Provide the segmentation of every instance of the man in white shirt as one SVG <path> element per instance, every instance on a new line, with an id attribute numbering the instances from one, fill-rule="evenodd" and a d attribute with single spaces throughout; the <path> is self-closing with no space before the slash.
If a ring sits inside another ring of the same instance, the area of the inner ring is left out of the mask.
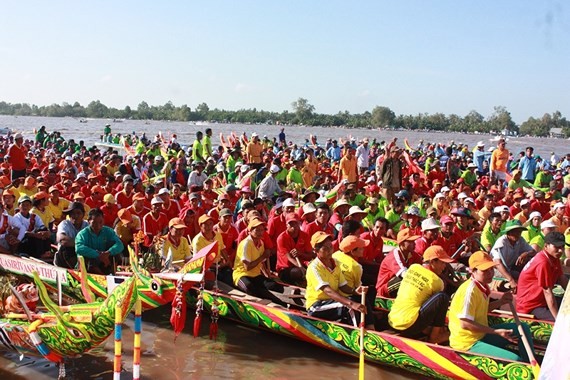
<path id="1" fill-rule="evenodd" d="M 258 197 L 262 199 L 272 199 L 275 195 L 281 191 L 281 189 L 276 178 L 277 174 L 282 170 L 276 165 L 272 165 L 267 176 L 263 179 L 258 187 Z"/>
<path id="2" fill-rule="evenodd" d="M 204 182 L 207 178 L 207 176 L 203 171 L 205 166 L 203 162 L 201 161 L 195 161 L 193 164 L 194 170 L 190 173 L 187 184 L 187 188 L 190 189 L 192 185 L 193 186 L 197 186 L 201 188 L 203 187 Z"/>
<path id="3" fill-rule="evenodd" d="M 369 158 L 370 150 L 368 146 L 368 142 L 369 142 L 367 138 L 364 138 L 361 143 L 356 150 L 357 166 L 358 166 L 359 174 L 362 175 L 369 167 Z"/>

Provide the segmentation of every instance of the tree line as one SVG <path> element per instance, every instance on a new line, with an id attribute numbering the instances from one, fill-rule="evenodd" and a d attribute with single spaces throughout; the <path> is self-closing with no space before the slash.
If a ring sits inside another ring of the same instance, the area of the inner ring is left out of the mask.
<path id="1" fill-rule="evenodd" d="M 14 104 L 0 101 L 0 115 L 93 118 L 133 119 L 150 120 L 199 121 L 234 123 L 260 123 L 292 125 L 298 124 L 313 126 L 331 126 L 351 128 L 392 128 L 396 129 L 444 131 L 475 133 L 504 133 L 546 137 L 559 127 L 565 137 L 570 137 L 570 122 L 558 111 L 546 113 L 540 118 L 531 117 L 518 126 L 512 119 L 510 113 L 504 106 L 495 106 L 492 114 L 486 117 L 474 110 L 463 116 L 454 114 L 446 115 L 442 113 L 421 113 L 414 115 L 397 115 L 387 106 L 377 106 L 371 111 L 353 114 L 347 111 L 330 114 L 315 113 L 315 107 L 302 97 L 291 103 L 291 109 L 280 112 L 273 112 L 254 109 L 226 110 L 216 108 L 212 109 L 204 102 L 192 109 L 187 105 L 176 106 L 170 101 L 163 105 L 152 106 L 143 100 L 134 110 L 129 105 L 122 109 L 109 107 L 97 100 L 83 106 L 79 102 L 56 104 L 41 106 L 19 103 Z"/>

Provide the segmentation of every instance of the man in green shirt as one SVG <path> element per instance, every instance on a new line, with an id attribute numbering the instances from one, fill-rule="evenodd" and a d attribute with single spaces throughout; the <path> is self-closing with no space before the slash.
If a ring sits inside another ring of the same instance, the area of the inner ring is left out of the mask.
<path id="1" fill-rule="evenodd" d="M 463 178 L 464 182 L 467 186 L 472 187 L 477 181 L 477 176 L 475 172 L 476 167 L 478 166 L 476 164 L 472 162 L 468 164 L 467 169 L 467 170 L 462 173 L 461 178 Z"/>
<path id="2" fill-rule="evenodd" d="M 212 145 L 211 140 L 212 132 L 211 128 L 207 128 L 205 131 L 205 135 L 202 140 L 203 149 L 202 152 L 202 156 L 205 160 L 206 159 L 212 155 Z"/>
<path id="3" fill-rule="evenodd" d="M 104 225 L 104 219 L 103 212 L 97 208 L 89 210 L 88 217 L 89 227 L 82 229 L 77 235 L 75 241 L 75 248 L 78 256 L 82 256 L 87 259 L 87 268 L 90 273 L 105 274 L 110 274 L 114 272 L 116 263 L 114 259 L 118 259 L 124 248 L 123 244 L 113 229 Z"/>
<path id="4" fill-rule="evenodd" d="M 502 235 L 501 231 L 502 221 L 503 223 L 500 213 L 494 212 L 488 217 L 488 222 L 485 226 L 482 232 L 481 237 L 481 244 L 485 251 L 489 252 L 495 243 L 496 240 Z"/>
<path id="5" fill-rule="evenodd" d="M 203 157 L 203 146 L 202 142 L 203 134 L 200 130 L 196 134 L 196 139 L 193 144 L 192 149 L 192 160 L 195 161 L 205 161 Z"/>
<path id="6" fill-rule="evenodd" d="M 291 185 L 296 186 L 302 188 L 303 186 L 303 180 L 301 170 L 303 166 L 304 162 L 304 161 L 301 157 L 297 157 L 294 161 L 294 166 L 290 168 L 289 172 L 287 176 L 287 185 Z"/>

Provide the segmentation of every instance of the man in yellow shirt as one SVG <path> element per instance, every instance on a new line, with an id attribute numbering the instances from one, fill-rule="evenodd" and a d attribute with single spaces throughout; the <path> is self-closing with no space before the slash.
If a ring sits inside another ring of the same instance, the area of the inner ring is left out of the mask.
<path id="1" fill-rule="evenodd" d="M 369 240 L 362 239 L 353 235 L 349 235 L 342 240 L 339 246 L 340 250 L 332 254 L 334 258 L 340 265 L 341 271 L 345 278 L 349 287 L 356 290 L 362 285 L 362 279 L 363 269 L 357 260 L 362 259 L 364 252 L 364 248 L 370 244 Z M 367 329 L 374 330 L 374 317 L 373 315 L 376 292 L 375 288 L 369 288 L 366 297 L 366 306 L 367 312 L 365 318 L 365 322 Z M 357 293 L 347 294 L 340 290 L 340 294 L 347 297 L 356 302 L 360 301 L 360 297 Z"/>
<path id="2" fill-rule="evenodd" d="M 345 179 L 349 182 L 352 183 L 357 181 L 357 161 L 354 155 L 354 149 L 351 147 L 345 147 L 346 153 L 344 157 L 340 161 L 338 172 L 338 178 L 337 176 L 339 182 Z"/>
<path id="3" fill-rule="evenodd" d="M 423 264 L 412 264 L 405 274 L 388 317 L 388 321 L 391 327 L 401 332 L 402 336 L 415 338 L 423 333 L 429 335 L 429 343 L 441 343 L 447 341 L 449 335 L 445 329 L 445 319 L 449 303 L 449 297 L 444 291 L 444 283 L 440 276 L 447 264 L 454 261 L 447 254 L 444 248 L 438 245 L 434 245 L 427 248 L 423 254 Z"/>
<path id="4" fill-rule="evenodd" d="M 506 139 L 500 139 L 498 143 L 497 149 L 493 150 L 491 157 L 489 170 L 490 169 L 492 181 L 499 181 L 501 187 L 506 180 L 507 170 L 507 165 L 509 158 L 510 153 L 508 149 L 506 149 Z"/>
<path id="5" fill-rule="evenodd" d="M 199 216 L 198 223 L 200 231 L 192 240 L 192 244 L 191 249 L 193 254 L 196 254 L 199 250 L 216 241 L 218 250 L 216 261 L 217 265 L 210 269 L 211 271 L 216 272 L 217 270 L 217 279 L 231 286 L 233 286 L 231 265 L 228 261 L 226 250 L 222 235 L 219 231 L 214 230 L 214 222 L 213 218 L 206 214 Z"/>
<path id="6" fill-rule="evenodd" d="M 56 226 L 64 219 L 63 210 L 67 209 L 70 203 L 67 199 L 60 198 L 60 194 L 59 189 L 55 186 L 51 186 L 49 189 L 49 195 L 50 193 L 49 202 L 47 207 L 52 214 L 54 219 L 54 223 Z"/>
<path id="7" fill-rule="evenodd" d="M 263 151 L 263 146 L 260 142 L 258 134 L 254 132 L 251 140 L 247 145 L 246 149 L 248 164 L 253 168 L 257 169 L 261 168 L 262 164 L 262 160 L 261 155 Z"/>
<path id="8" fill-rule="evenodd" d="M 165 266 L 169 266 L 173 264 L 181 266 L 186 261 L 190 260 L 191 256 L 190 247 L 187 239 L 183 236 L 186 226 L 180 218 L 174 218 L 169 221 L 169 230 L 166 236 L 161 252 L 162 258 L 165 262 Z M 121 215 L 119 223 L 125 224 L 125 222 L 129 223 L 128 218 L 130 215 L 132 223 L 132 216 L 128 210 L 125 210 Z"/>
<path id="9" fill-rule="evenodd" d="M 504 304 L 512 301 L 512 292 L 503 293 L 501 299 L 490 302 L 490 290 L 488 285 L 493 279 L 495 263 L 490 255 L 482 251 L 476 251 L 469 259 L 469 266 L 473 275 L 459 287 L 451 303 L 449 314 L 450 345 L 452 349 L 475 352 L 507 359 L 521 361 L 521 357 L 529 361 L 521 339 L 518 339 L 519 355 L 504 348 L 509 344 L 514 343 L 516 338 L 520 338 L 515 323 L 507 323 L 489 327 L 488 322 L 488 313 Z M 523 323 L 523 328 L 527 337 L 531 336 L 527 325 Z M 532 339 L 529 340 L 532 348 Z"/>
<path id="10" fill-rule="evenodd" d="M 249 235 L 238 244 L 233 271 L 233 284 L 246 293 L 261 298 L 268 299 L 279 305 L 285 306 L 287 305 L 270 292 L 269 288 L 278 292 L 283 292 L 283 287 L 278 285 L 273 281 L 262 274 L 262 267 L 270 256 L 272 251 L 266 250 L 262 239 L 266 228 L 266 223 L 257 217 L 248 222 L 248 229 Z"/>
<path id="11" fill-rule="evenodd" d="M 333 255 L 332 236 L 322 231 L 318 231 L 311 237 L 311 244 L 317 256 L 308 266 L 306 275 L 307 285 L 305 296 L 306 298 L 306 306 L 308 314 L 315 317 L 335 321 L 339 320 L 345 323 L 356 323 L 357 317 L 353 311 L 362 313 L 366 313 L 365 306 L 346 297 L 339 293 L 341 291 L 346 294 L 359 293 L 366 290 L 362 287 L 359 289 L 354 289 L 349 286 L 342 272 L 339 263 L 331 256 Z"/>

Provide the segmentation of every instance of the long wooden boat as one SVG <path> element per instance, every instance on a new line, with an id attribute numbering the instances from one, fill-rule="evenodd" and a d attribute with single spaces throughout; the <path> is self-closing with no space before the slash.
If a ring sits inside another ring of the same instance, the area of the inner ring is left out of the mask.
<path id="1" fill-rule="evenodd" d="M 440 379 L 533 379 L 533 373 L 530 364 L 467 352 L 457 351 L 442 345 L 435 345 L 421 341 L 407 338 L 385 332 L 373 331 L 366 331 L 364 337 L 365 358 L 370 362 L 399 368 L 428 377 Z M 333 351 L 357 357 L 359 356 L 359 327 L 313 318 L 302 311 L 288 309 L 233 289 L 228 291 L 219 291 L 201 290 L 201 297 L 204 307 L 211 311 L 213 306 L 219 316 L 251 326 L 301 340 Z"/>
<path id="2" fill-rule="evenodd" d="M 78 270 L 61 268 L 43 262 L 39 260 L 4 254 L 0 254 L 0 269 L 7 273 L 32 278 L 35 271 L 51 293 L 57 294 L 59 286 L 65 295 L 78 302 L 89 302 L 106 299 L 110 293 L 116 286 L 132 276 L 133 272 L 137 273 L 137 287 L 142 303 L 143 310 L 149 310 L 171 302 L 176 294 L 176 286 L 175 281 L 179 276 L 196 274 L 196 278 L 188 278 L 194 282 L 199 282 L 203 273 L 211 266 L 216 254 L 213 243 L 197 254 L 176 273 L 150 273 L 139 265 L 136 254 L 133 249 L 129 246 L 130 259 L 132 272 L 122 272 L 115 275 L 100 275 L 88 273 L 84 268 Z"/>
<path id="3" fill-rule="evenodd" d="M 535 345 L 546 346 L 548 343 L 552 334 L 554 323 L 552 322 L 527 317 L 523 315 L 519 315 L 521 322 L 525 323 L 529 326 Z M 488 319 L 489 325 L 494 325 L 504 323 L 515 323 L 515 319 L 510 312 L 502 312 L 498 310 L 488 313 Z M 389 298 L 377 297 L 375 301 L 375 307 L 382 310 L 389 311 L 393 303 L 394 299 Z"/>
<path id="4" fill-rule="evenodd" d="M 103 302 L 80 304 L 63 307 L 56 305 L 50 298 L 47 291 L 36 271 L 34 281 L 38 291 L 39 297 L 49 312 L 37 314 L 8 314 L 0 319 L 0 342 L 9 349 L 24 354 L 29 354 L 44 357 L 51 361 L 59 363 L 66 357 L 78 356 L 99 345 L 107 339 L 114 330 L 116 305 L 120 305 L 121 320 L 125 319 L 132 309 L 138 297 L 136 286 L 136 280 L 134 276 L 119 284 Z"/>

